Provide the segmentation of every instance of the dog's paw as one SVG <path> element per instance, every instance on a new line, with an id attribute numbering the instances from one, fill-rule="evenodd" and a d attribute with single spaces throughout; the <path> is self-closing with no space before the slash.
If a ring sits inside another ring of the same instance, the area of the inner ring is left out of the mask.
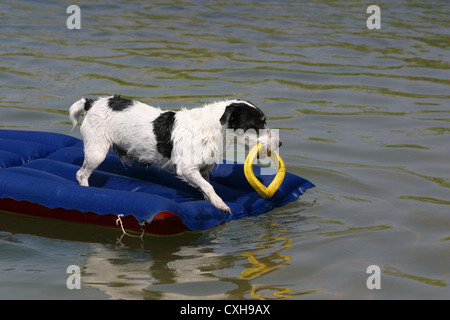
<path id="1" fill-rule="evenodd" d="M 216 205 L 217 208 L 222 211 L 231 215 L 231 210 L 224 202 L 223 205 L 219 206 Z"/>
<path id="2" fill-rule="evenodd" d="M 231 214 L 231 209 L 219 198 L 218 198 L 214 201 L 215 202 L 211 201 L 214 206 L 220 210 L 229 214 Z"/>
<path id="3" fill-rule="evenodd" d="M 231 215 L 231 209 L 227 206 L 225 205 L 226 208 L 220 209 L 222 211 Z"/>

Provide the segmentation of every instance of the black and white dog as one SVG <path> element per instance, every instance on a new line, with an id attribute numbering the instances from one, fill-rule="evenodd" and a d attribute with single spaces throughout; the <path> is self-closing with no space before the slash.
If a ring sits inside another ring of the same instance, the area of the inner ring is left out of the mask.
<path id="1" fill-rule="evenodd" d="M 261 142 L 264 151 L 276 150 L 281 145 L 281 141 L 266 125 L 266 117 L 261 110 L 251 103 L 240 99 L 223 101 L 206 105 L 200 108 L 186 109 L 179 111 L 163 111 L 140 102 L 126 99 L 116 95 L 95 100 L 82 98 L 70 107 L 70 118 L 74 128 L 77 124 L 80 113 L 84 111 L 85 115 L 81 128 L 81 134 L 83 138 L 85 158 L 81 169 L 77 172 L 76 177 L 81 186 L 88 186 L 88 179 L 93 172 L 104 160 L 110 148 L 118 154 L 122 161 L 128 163 L 135 161 L 143 166 L 156 165 L 177 175 L 191 185 L 201 190 L 209 201 L 220 210 L 230 213 L 230 209 L 216 193 L 209 181 L 209 174 L 215 163 L 219 162 L 228 146 L 234 142 L 236 137 L 245 135 L 245 144 L 250 147 Z"/>

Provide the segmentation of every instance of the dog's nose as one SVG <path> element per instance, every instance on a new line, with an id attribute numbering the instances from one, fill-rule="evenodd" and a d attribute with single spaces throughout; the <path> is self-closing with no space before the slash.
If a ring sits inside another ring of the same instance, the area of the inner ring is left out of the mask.
<path id="1" fill-rule="evenodd" d="M 281 147 L 283 143 L 282 142 L 280 139 L 279 143 L 279 147 Z"/>

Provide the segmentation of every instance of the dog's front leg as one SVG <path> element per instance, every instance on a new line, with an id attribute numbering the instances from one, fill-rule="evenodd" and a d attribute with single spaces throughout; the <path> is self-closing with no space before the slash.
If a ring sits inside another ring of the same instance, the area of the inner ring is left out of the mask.
<path id="1" fill-rule="evenodd" d="M 208 165 L 206 166 L 201 168 L 200 171 L 201 174 L 204 179 L 209 183 L 210 179 L 210 173 L 213 167 L 213 165 Z"/>
<path id="2" fill-rule="evenodd" d="M 210 183 L 204 179 L 200 171 L 192 168 L 184 168 L 181 166 L 177 166 L 177 174 L 191 185 L 195 187 L 200 189 L 204 194 L 207 200 L 208 200 L 216 207 L 220 210 L 231 214 L 231 210 L 216 193 L 214 189 Z"/>

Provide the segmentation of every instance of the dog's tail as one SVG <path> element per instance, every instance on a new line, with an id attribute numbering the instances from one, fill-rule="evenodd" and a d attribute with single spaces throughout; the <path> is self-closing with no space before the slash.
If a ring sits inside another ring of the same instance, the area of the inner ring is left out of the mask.
<path id="1" fill-rule="evenodd" d="M 69 110 L 69 116 L 71 121 L 73 125 L 72 130 L 74 129 L 78 122 L 79 117 L 81 113 L 82 112 L 83 112 L 85 108 L 86 100 L 84 97 L 73 104 L 72 105 Z"/>

